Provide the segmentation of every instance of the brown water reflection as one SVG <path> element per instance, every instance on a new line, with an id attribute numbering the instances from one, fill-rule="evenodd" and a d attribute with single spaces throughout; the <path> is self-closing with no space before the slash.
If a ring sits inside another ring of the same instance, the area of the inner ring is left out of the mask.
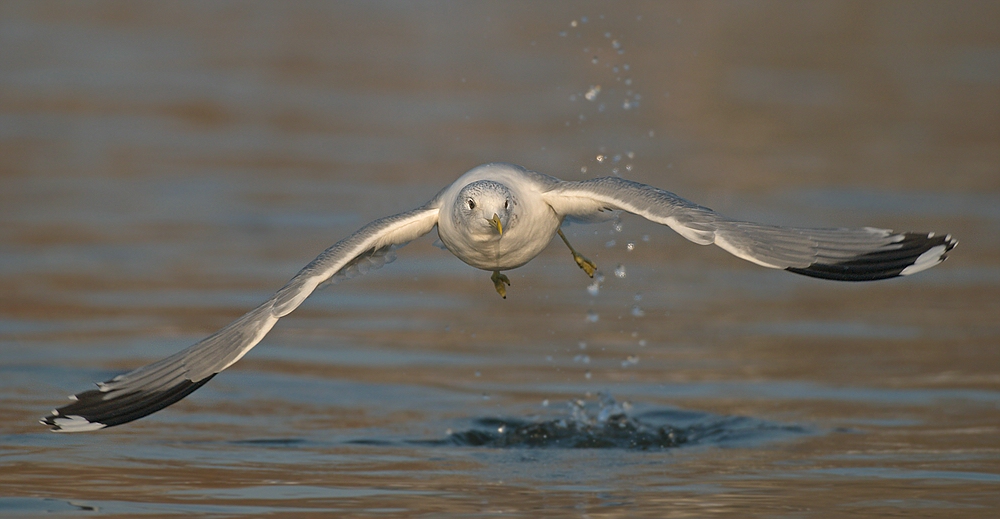
<path id="1" fill-rule="evenodd" d="M 993 3 L 520 3 L 516 4 L 7 2 L 0 6 L 0 397 L 0 516 L 161 516 L 505 516 L 644 517 L 725 515 L 984 517 L 1000 504 L 1000 326 L 1000 40 Z M 327 289 L 279 324 L 259 349 L 186 401 L 134 424 L 90 435 L 50 435 L 35 420 L 69 393 L 188 345 L 255 305 L 325 247 L 372 219 L 418 205 L 471 166 L 501 159 L 567 178 L 619 174 L 672 190 L 729 215 L 786 224 L 883 226 L 954 233 L 962 242 L 945 265 L 912 278 L 868 285 L 833 284 L 759 269 L 643 222 L 568 228 L 576 246 L 598 262 L 607 276 L 598 294 L 557 246 L 514 273 L 508 301 L 497 298 L 485 274 L 467 267 L 423 239 L 400 251 L 399 261 L 374 274 Z M 664 450 L 481 448 L 421 443 L 471 429 L 479 419 L 556 420 L 570 417 L 569 400 L 595 400 L 601 390 L 634 404 L 634 415 L 687 412 L 710 417 L 740 416 L 802 431 Z"/>

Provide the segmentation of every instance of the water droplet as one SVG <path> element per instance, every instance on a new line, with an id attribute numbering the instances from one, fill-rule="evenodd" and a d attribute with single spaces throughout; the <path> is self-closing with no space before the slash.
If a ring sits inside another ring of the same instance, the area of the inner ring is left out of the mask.
<path id="1" fill-rule="evenodd" d="M 582 174 L 583 173 L 587 173 L 588 168 L 586 166 L 582 166 L 580 170 Z"/>
<path id="2" fill-rule="evenodd" d="M 579 349 L 584 350 L 587 348 L 587 343 L 584 341 L 579 341 L 578 344 Z"/>
<path id="3" fill-rule="evenodd" d="M 615 49 L 620 49 L 621 47 L 621 43 L 617 40 L 613 40 L 612 43 L 612 47 Z"/>
<path id="4" fill-rule="evenodd" d="M 490 396 L 486 394 L 483 394 L 482 396 L 482 400 L 487 401 L 485 400 L 490 400 Z"/>
<path id="5" fill-rule="evenodd" d="M 611 33 L 609 32 L 605 32 L 604 34 L 605 38 L 611 38 Z"/>
<path id="6" fill-rule="evenodd" d="M 648 234 L 644 234 L 641 239 L 642 239 L 643 242 L 649 242 L 650 240 L 650 238 Z"/>
<path id="7" fill-rule="evenodd" d="M 570 23 L 571 28 L 572 27 L 576 27 L 578 26 L 578 22 L 576 20 L 572 20 Z"/>
<path id="8" fill-rule="evenodd" d="M 599 61 L 597 56 L 594 56 L 591 61 L 592 61 L 592 64 L 598 64 Z"/>
<path id="9" fill-rule="evenodd" d="M 603 163 L 606 157 L 602 154 L 598 154 L 596 157 L 596 159 L 599 163 Z"/>
<path id="10" fill-rule="evenodd" d="M 475 371 L 475 377 L 479 377 L 481 376 L 481 372 L 479 371 Z"/>
<path id="11" fill-rule="evenodd" d="M 587 291 L 591 296 L 595 296 L 599 295 L 600 289 L 600 284 L 596 279 L 590 283 L 587 287 Z"/>
<path id="12" fill-rule="evenodd" d="M 594 85 L 596 86 L 591 86 L 589 90 L 583 96 L 589 101 L 594 101 L 602 89 L 600 85 Z"/>
<path id="13" fill-rule="evenodd" d="M 586 320 L 589 322 L 593 323 L 598 321 L 599 319 L 599 314 L 593 310 L 589 310 L 587 313 Z"/>
<path id="14" fill-rule="evenodd" d="M 608 241 L 605 243 L 606 248 L 611 248 L 615 246 L 616 245 L 616 241 L 613 239 Z"/>
<path id="15" fill-rule="evenodd" d="M 626 269 L 624 265 L 620 264 L 619 264 L 614 271 L 615 276 L 621 279 L 626 277 Z"/>
<path id="16" fill-rule="evenodd" d="M 635 243 L 633 242 L 628 242 L 626 246 L 627 251 L 631 252 L 632 251 L 635 249 Z"/>
<path id="17" fill-rule="evenodd" d="M 565 31 L 560 31 L 559 34 L 560 37 L 565 37 L 567 36 L 567 32 Z"/>
<path id="18" fill-rule="evenodd" d="M 502 425 L 497 428 L 497 432 L 501 434 L 502 434 L 505 432 L 506 428 L 506 426 L 504 425 Z"/>
<path id="19" fill-rule="evenodd" d="M 641 293 L 640 291 L 640 293 L 636 293 L 633 298 L 635 302 L 641 301 L 643 297 Z"/>
<path id="20" fill-rule="evenodd" d="M 621 362 L 621 366 L 624 368 L 637 364 L 639 361 L 639 356 L 631 355 Z"/>
<path id="21" fill-rule="evenodd" d="M 551 362 L 553 361 L 553 357 L 551 355 L 547 355 L 545 358 L 545 359 L 547 362 Z"/>
<path id="22" fill-rule="evenodd" d="M 579 354 L 574 357 L 573 362 L 577 362 L 585 364 L 589 364 L 590 363 L 590 359 L 589 355 L 583 354 Z"/>
<path id="23" fill-rule="evenodd" d="M 633 305 L 630 312 L 632 316 L 637 317 L 642 317 L 646 314 L 645 313 L 639 306 L 640 305 L 634 304 L 636 305 Z"/>
<path id="24" fill-rule="evenodd" d="M 544 407 L 548 407 L 550 403 L 548 399 L 544 399 L 541 404 Z"/>
<path id="25" fill-rule="evenodd" d="M 589 380 L 592 378 L 592 374 L 591 373 L 588 369 L 585 373 L 585 378 Z"/>
<path id="26" fill-rule="evenodd" d="M 638 344 L 640 347 L 644 347 L 647 345 L 647 341 L 644 339 L 640 339 L 642 340 L 639 340 Z"/>
<path id="27" fill-rule="evenodd" d="M 632 82 L 632 80 L 631 78 L 627 78 L 624 83 L 625 83 L 626 86 L 631 86 Z"/>
<path id="28" fill-rule="evenodd" d="M 630 110 L 632 106 L 628 99 L 626 99 L 623 103 L 622 108 L 625 110 Z"/>
<path id="29" fill-rule="evenodd" d="M 585 23 L 584 24 L 588 22 L 588 18 L 586 17 L 581 17 L 581 23 Z M 680 19 L 678 17 L 678 23 Z"/>

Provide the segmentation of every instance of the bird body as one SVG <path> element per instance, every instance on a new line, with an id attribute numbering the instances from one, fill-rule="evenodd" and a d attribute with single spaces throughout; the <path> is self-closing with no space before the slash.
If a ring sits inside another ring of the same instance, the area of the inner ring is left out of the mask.
<path id="1" fill-rule="evenodd" d="M 378 268 L 391 259 L 395 249 L 437 228 L 440 240 L 452 254 L 473 267 L 494 272 L 491 278 L 498 293 L 505 297 L 509 280 L 501 272 L 523 266 L 540 253 L 557 234 L 570 246 L 560 227 L 565 219 L 586 222 L 605 221 L 623 210 L 669 227 L 696 244 L 715 244 L 738 257 L 768 268 L 778 268 L 813 277 L 844 281 L 869 281 L 913 274 L 939 264 L 957 243 L 951 236 L 928 233 L 898 233 L 885 229 L 812 229 L 774 226 L 729 219 L 669 192 L 613 176 L 580 181 L 565 181 L 511 164 L 491 163 L 471 169 L 420 208 L 373 221 L 320 254 L 266 301 L 212 335 L 171 356 L 98 384 L 98 388 L 71 396 L 72 401 L 40 420 L 54 430 L 68 432 L 94 430 L 130 422 L 177 402 L 235 363 L 264 338 L 280 318 L 295 310 L 318 286 Z M 596 266 L 569 246 L 577 265 L 593 277 Z"/>
<path id="2" fill-rule="evenodd" d="M 562 223 L 562 216 L 558 215 L 544 199 L 544 194 L 560 181 L 556 178 L 520 169 L 510 165 L 487 164 L 473 169 L 463 175 L 439 195 L 441 206 L 438 224 L 438 234 L 441 241 L 450 252 L 469 265 L 483 270 L 496 271 L 510 270 L 522 266 L 539 254 L 549 243 Z M 488 223 L 495 213 L 502 225 L 500 232 Z"/>

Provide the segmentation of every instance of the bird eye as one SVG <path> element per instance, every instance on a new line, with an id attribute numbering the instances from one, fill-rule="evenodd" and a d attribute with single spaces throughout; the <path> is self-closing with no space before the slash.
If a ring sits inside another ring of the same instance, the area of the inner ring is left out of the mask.
<path id="1" fill-rule="evenodd" d="M 476 205 L 474 201 L 475 200 L 469 199 L 467 203 L 470 210 L 475 208 Z"/>
<path id="2" fill-rule="evenodd" d="M 505 200 L 504 207 L 505 210 L 509 210 L 509 200 Z"/>

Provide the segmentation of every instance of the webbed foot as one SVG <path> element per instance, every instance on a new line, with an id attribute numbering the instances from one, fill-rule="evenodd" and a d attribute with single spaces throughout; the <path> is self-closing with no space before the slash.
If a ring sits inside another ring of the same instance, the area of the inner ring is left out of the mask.
<path id="1" fill-rule="evenodd" d="M 573 257 L 575 261 L 580 268 L 584 270 L 589 277 L 593 278 L 595 273 L 597 269 L 597 265 L 585 257 L 578 253 L 573 252 Z"/>
<path id="2" fill-rule="evenodd" d="M 506 300 L 506 289 L 505 284 L 510 287 L 510 281 L 508 277 L 498 271 L 494 271 L 491 278 L 499 295 Z"/>
<path id="3" fill-rule="evenodd" d="M 561 229 L 557 229 L 558 234 L 570 250 L 575 261 L 580 268 L 584 270 L 589 277 L 593 278 L 597 269 L 597 265 L 576 251 L 569 242 Z"/>

